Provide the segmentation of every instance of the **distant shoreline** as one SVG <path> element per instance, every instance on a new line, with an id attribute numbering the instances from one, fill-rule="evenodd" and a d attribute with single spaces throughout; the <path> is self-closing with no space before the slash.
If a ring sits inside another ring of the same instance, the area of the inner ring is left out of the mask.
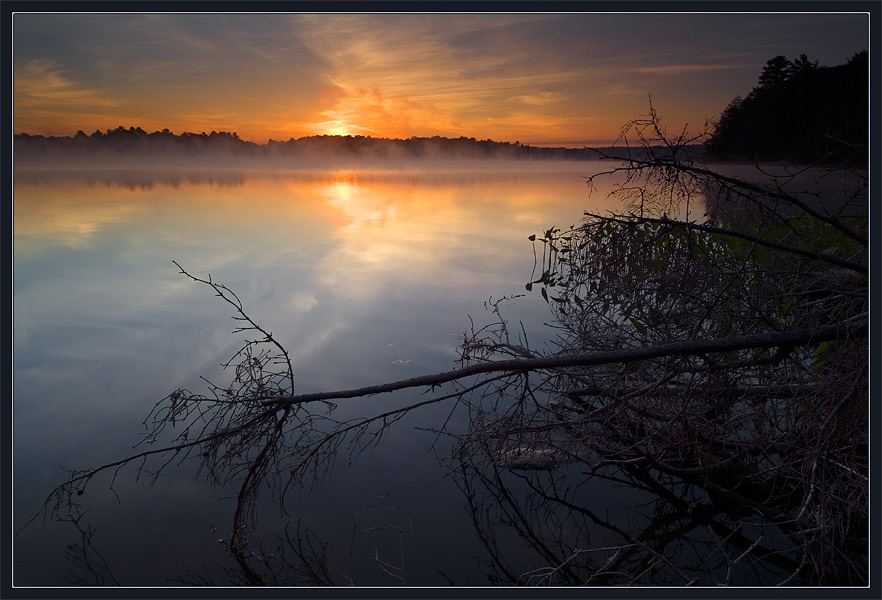
<path id="1" fill-rule="evenodd" d="M 200 162 L 228 158 L 246 162 L 281 161 L 311 162 L 315 160 L 342 159 L 359 161 L 366 160 L 532 160 L 583 161 L 634 156 L 635 149 L 622 147 L 574 148 L 539 146 L 462 137 L 456 138 L 439 137 L 379 138 L 360 136 L 321 135 L 292 139 L 285 142 L 270 140 L 264 145 L 240 139 L 236 133 L 223 132 L 174 134 L 166 130 L 147 134 L 142 128 L 119 128 L 87 135 L 81 131 L 75 135 L 65 137 L 19 134 L 14 135 L 14 159 L 16 164 L 31 164 L 71 159 L 115 163 L 146 159 L 162 162 Z M 701 146 L 695 146 L 696 152 L 704 152 Z"/>

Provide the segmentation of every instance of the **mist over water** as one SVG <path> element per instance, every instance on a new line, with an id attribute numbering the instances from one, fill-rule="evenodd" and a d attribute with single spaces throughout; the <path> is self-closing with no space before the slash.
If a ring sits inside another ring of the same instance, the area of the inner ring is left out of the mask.
<path id="1" fill-rule="evenodd" d="M 14 526 L 21 527 L 70 468 L 88 468 L 129 454 L 144 430 L 142 423 L 153 404 L 178 387 L 201 392 L 209 381 L 225 381 L 221 366 L 245 340 L 234 335 L 230 309 L 207 289 L 180 275 L 172 259 L 196 275 L 226 284 L 243 300 L 246 310 L 291 352 L 298 393 L 344 389 L 452 369 L 457 346 L 471 319 L 479 325 L 493 319 L 484 306 L 489 299 L 525 295 L 503 305 L 507 318 L 520 322 L 533 348 L 554 337 L 545 301 L 524 289 L 534 262 L 528 235 L 578 223 L 583 211 L 606 212 L 603 192 L 588 198 L 586 163 L 494 164 L 416 166 L 402 162 L 379 169 L 200 169 L 25 167 L 14 172 Z M 480 583 L 472 556 L 479 552 L 461 496 L 437 461 L 449 448 L 415 426 L 438 426 L 450 410 L 442 406 L 413 414 L 350 467 L 342 459 L 330 479 L 305 492 L 292 511 L 329 540 L 350 533 L 353 528 L 405 522 L 413 528 L 412 584 L 446 585 L 439 572 Z M 121 471 L 109 492 L 110 478 L 92 483 L 84 496 L 98 544 L 119 580 L 134 585 L 162 585 L 190 567 L 217 574 L 231 563 L 221 542 L 232 515 L 231 492 L 195 480 L 192 464 L 167 470 L 153 487 L 134 468 Z M 52 523 L 27 529 L 16 538 L 15 585 L 65 585 L 64 545 L 78 541 L 71 526 Z M 419 391 L 341 403 L 340 418 L 415 399 Z M 371 562 L 367 545 L 358 568 L 362 583 L 390 584 Z M 258 527 L 272 541 L 282 524 L 269 502 Z"/>
<path id="2" fill-rule="evenodd" d="M 23 133 L 15 136 L 13 145 L 17 166 L 32 165 L 42 167 L 57 165 L 92 167 L 179 167 L 183 165 L 211 168 L 306 169 L 324 169 L 351 168 L 380 170 L 410 168 L 422 171 L 449 168 L 470 170 L 479 165 L 503 168 L 539 162 L 549 166 L 552 162 L 597 160 L 600 156 L 595 148 L 536 146 L 471 138 L 413 137 L 406 139 L 343 135 L 319 135 L 260 144 L 240 139 L 236 133 L 223 132 L 174 134 L 167 130 L 149 133 L 139 128 L 119 128 L 87 135 L 81 131 L 71 137 L 48 137 Z M 606 149 L 615 153 L 622 150 Z"/>

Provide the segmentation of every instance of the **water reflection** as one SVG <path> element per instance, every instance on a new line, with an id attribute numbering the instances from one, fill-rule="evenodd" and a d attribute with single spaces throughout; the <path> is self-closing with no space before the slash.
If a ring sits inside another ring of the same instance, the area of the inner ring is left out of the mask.
<path id="1" fill-rule="evenodd" d="M 466 498 L 487 558 L 481 561 L 482 573 L 494 585 L 569 586 L 573 585 L 626 586 L 761 585 L 799 571 L 800 563 L 766 547 L 771 538 L 767 525 L 748 516 L 735 519 L 679 481 L 633 465 L 594 471 L 587 462 L 544 473 L 514 473 L 489 467 L 479 459 L 464 462 L 456 479 Z M 621 496 L 613 504 L 610 483 L 619 487 Z M 748 558 L 742 566 L 732 555 Z"/>
<path id="2" fill-rule="evenodd" d="M 521 294 L 531 258 L 527 235 L 576 221 L 583 210 L 606 212 L 600 201 L 592 206 L 577 174 L 569 167 L 554 172 L 442 172 L 242 172 L 232 185 L 216 185 L 211 175 L 158 177 L 155 184 L 132 186 L 113 176 L 79 175 L 64 183 L 17 179 L 16 198 L 16 518 L 20 524 L 60 475 L 47 465 L 94 465 L 129 452 L 132 430 L 154 402 L 176 387 L 192 388 L 219 377 L 219 364 L 241 346 L 219 323 L 228 322 L 230 310 L 169 268 L 172 259 L 234 288 L 254 316 L 291 352 L 298 392 L 356 387 L 450 368 L 461 331 L 469 326 L 476 349 L 489 330 L 469 318 L 490 297 Z M 441 404 L 406 416 L 373 448 L 370 431 L 352 443 L 366 452 L 347 465 L 352 447 L 335 446 L 315 462 L 331 475 L 299 496 L 285 496 L 283 516 L 267 497 L 248 558 L 232 565 L 223 544 L 239 534 L 228 530 L 235 489 L 207 489 L 195 480 L 192 464 L 164 474 L 159 485 L 145 493 L 131 471 L 90 488 L 87 507 L 109 535 L 100 541 L 117 561 L 95 573 L 118 581 L 151 584 L 170 576 L 184 582 L 366 585 L 467 583 L 522 584 L 689 584 L 786 582 L 802 568 L 783 551 L 789 522 L 754 523 L 731 504 L 751 497 L 728 493 L 746 480 L 738 460 L 741 444 L 719 445 L 733 456 L 711 468 L 649 470 L 638 445 L 651 443 L 698 465 L 706 459 L 681 444 L 695 423 L 685 417 L 682 431 L 672 424 L 680 409 L 653 413 L 657 430 L 649 436 L 640 420 L 621 417 L 609 406 L 564 405 L 559 382 L 542 375 L 515 373 L 493 378 L 494 385 L 471 396 L 461 390 L 451 393 L 458 411 Z M 300 438 L 350 430 L 351 419 L 418 402 L 419 392 L 346 401 L 332 416 L 299 413 L 290 455 L 295 457 Z M 46 529 L 20 538 L 16 576 L 23 582 L 55 582 L 64 569 L 47 559 L 45 548 L 62 548 L 65 535 Z M 529 294 L 503 305 L 521 344 L 539 347 L 553 336 L 544 302 Z M 674 388 L 659 398 L 661 408 L 693 402 L 709 420 L 718 415 L 706 394 L 690 397 Z M 580 381 L 574 398 L 605 396 Z M 590 411 L 601 416 L 580 426 L 565 411 L 586 415 Z M 591 444 L 607 461 L 593 461 L 578 452 Z M 530 466 L 510 449 L 525 447 L 533 453 Z M 274 462 L 281 479 L 298 467 Z M 649 411 L 631 402 L 621 402 L 622 410 Z M 619 458 L 607 458 L 609 448 L 624 448 Z M 441 442 L 431 427 L 444 422 Z M 516 469 L 527 465 L 538 471 L 525 475 Z M 202 566 L 190 564 L 192 556 L 205 557 Z M 769 491 L 751 483 L 750 494 Z"/>
<path id="3" fill-rule="evenodd" d="M 68 467 L 94 465 L 128 453 L 152 404 L 177 387 L 200 388 L 200 375 L 215 379 L 238 344 L 227 308 L 178 274 L 171 261 L 228 284 L 291 351 L 299 392 L 354 387 L 452 367 L 458 335 L 467 327 L 469 315 L 482 319 L 487 298 L 521 293 L 533 259 L 527 236 L 555 224 L 575 224 L 589 203 L 579 164 L 544 170 L 394 172 L 150 171 L 16 170 L 14 184 L 14 438 L 15 527 L 25 522 Z M 435 551 L 410 565 L 411 574 L 423 572 L 427 584 L 445 584 L 439 570 L 480 581 L 462 541 L 470 538 L 471 522 L 461 511 L 462 499 L 428 450 L 432 438 L 404 424 L 362 463 L 337 475 L 301 501 L 303 518 L 329 539 L 345 535 L 355 521 L 366 526 L 385 521 L 391 502 L 378 497 L 407 498 L 399 514 L 413 522 L 418 542 Z M 147 491 L 130 473 L 121 473 L 114 486 L 117 495 L 95 486 L 87 502 L 115 576 L 124 583 L 156 584 L 179 572 L 189 558 L 203 555 L 215 576 L 227 561 L 210 528 L 223 525 L 230 506 L 183 467 Z M 77 538 L 68 528 L 30 529 L 16 539 L 16 585 L 65 584 L 64 546 Z M 527 297 L 512 305 L 513 317 L 522 319 L 533 344 L 550 335 L 542 325 L 548 311 L 540 298 Z M 384 583 L 384 576 L 369 562 L 361 581 Z M 422 415 L 412 426 L 448 416 L 444 410 Z M 354 403 L 344 410 L 372 410 L 378 404 Z M 352 506 L 353 488 L 363 494 L 362 506 Z M 460 532 L 446 545 L 435 541 L 454 531 Z"/>
<path id="4" fill-rule="evenodd" d="M 194 185 L 241 186 L 244 182 L 245 175 L 242 171 L 219 169 L 210 170 L 200 169 L 111 168 L 107 169 L 84 168 L 73 166 L 57 166 L 53 168 L 29 167 L 16 168 L 15 178 L 17 183 L 36 186 L 49 187 L 60 185 L 83 184 L 92 187 L 122 187 L 132 191 L 152 189 L 157 186 L 177 188 L 183 185 Z"/>

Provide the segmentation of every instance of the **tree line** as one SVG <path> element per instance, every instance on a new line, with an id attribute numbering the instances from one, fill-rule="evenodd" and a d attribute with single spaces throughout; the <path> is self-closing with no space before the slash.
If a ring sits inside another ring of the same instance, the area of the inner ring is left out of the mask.
<path id="1" fill-rule="evenodd" d="M 216 131 L 197 133 L 184 132 L 178 135 L 167 129 L 150 133 L 139 127 L 119 127 L 103 131 L 97 130 L 89 135 L 81 130 L 72 136 L 47 136 L 22 133 L 14 136 L 16 153 L 26 156 L 36 156 L 48 154 L 103 154 L 110 153 L 139 154 L 155 156 L 189 154 L 228 154 L 248 158 L 277 158 L 309 156 L 331 156 L 389 158 L 482 158 L 515 159 L 584 160 L 597 158 L 597 151 L 589 148 L 538 147 L 520 143 L 461 136 L 457 138 L 441 137 L 380 138 L 360 135 L 315 135 L 281 141 L 270 139 L 265 145 L 241 139 L 236 132 Z"/>
<path id="2" fill-rule="evenodd" d="M 857 52 L 846 64 L 830 67 L 819 66 L 817 61 L 812 61 L 804 54 L 793 61 L 779 55 L 768 61 L 762 70 L 756 86 L 744 97 L 739 96 L 733 99 L 721 114 L 706 145 L 708 155 L 715 159 L 768 162 L 786 160 L 808 165 L 819 160 L 834 161 L 846 156 L 857 164 L 865 164 L 868 156 L 868 55 L 866 51 Z"/>

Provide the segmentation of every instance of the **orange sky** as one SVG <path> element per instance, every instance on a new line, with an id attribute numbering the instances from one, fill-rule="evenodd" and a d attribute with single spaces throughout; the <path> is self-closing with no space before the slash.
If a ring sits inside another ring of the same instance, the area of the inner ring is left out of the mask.
<path id="1" fill-rule="evenodd" d="M 590 145 L 614 141 L 625 122 L 648 112 L 650 93 L 654 106 L 672 130 L 702 128 L 706 119 L 716 117 L 733 97 L 749 93 L 766 61 L 780 53 L 792 59 L 803 53 L 825 65 L 840 64 L 870 45 L 867 14 L 366 14 L 112 14 L 17 13 L 13 18 L 14 131 L 57 136 L 132 125 L 150 131 L 168 128 L 174 132 L 235 131 L 243 138 L 261 143 L 318 134 L 357 134 L 379 137 L 462 136 L 535 144 Z"/>

